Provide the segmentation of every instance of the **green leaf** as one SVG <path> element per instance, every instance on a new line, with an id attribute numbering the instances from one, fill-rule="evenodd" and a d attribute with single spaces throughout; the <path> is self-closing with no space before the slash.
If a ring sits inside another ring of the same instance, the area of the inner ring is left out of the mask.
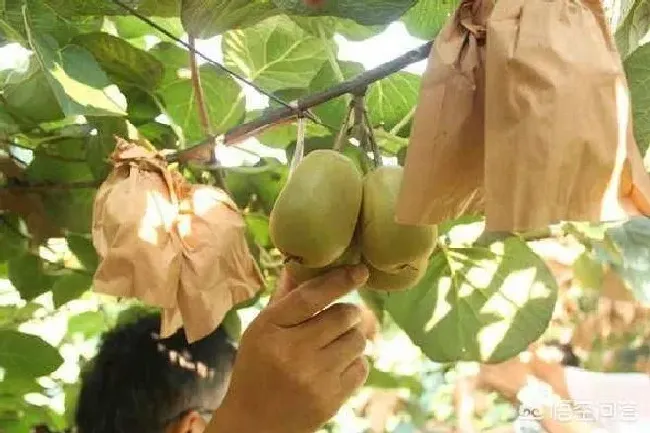
<path id="1" fill-rule="evenodd" d="M 24 123 L 33 124 L 32 125 L 64 118 L 64 114 L 51 88 L 45 73 L 40 68 L 36 59 L 32 57 L 29 70 L 21 74 L 14 74 L 12 82 L 6 85 L 3 90 L 4 102 L 6 110 L 12 115 Z"/>
<path id="2" fill-rule="evenodd" d="M 70 272 L 68 274 L 58 277 L 52 289 L 53 295 L 53 299 L 55 308 L 59 308 L 63 305 L 72 300 L 79 298 L 84 293 L 91 288 L 93 279 L 90 275 L 78 272 Z"/>
<path id="3" fill-rule="evenodd" d="M 159 85 L 163 77 L 164 67 L 162 63 L 151 54 L 135 47 L 123 39 L 101 32 L 80 35 L 72 41 L 91 52 L 101 67 L 108 75 L 112 81 L 120 85 L 133 85 L 145 89 L 153 89 Z"/>
<path id="4" fill-rule="evenodd" d="M 288 11 L 299 15 L 318 16 L 334 16 L 352 19 L 361 24 L 368 25 L 374 25 L 387 24 L 397 19 L 416 3 L 416 0 L 368 0 L 364 1 L 352 0 L 326 1 L 328 0 L 273 0 L 277 6 Z"/>
<path id="5" fill-rule="evenodd" d="M 90 339 L 99 335 L 108 329 L 108 324 L 103 314 L 97 311 L 86 311 L 70 318 L 68 322 L 68 335 L 80 334 L 85 339 Z"/>
<path id="6" fill-rule="evenodd" d="M 86 119 L 96 129 L 96 134 L 92 136 L 88 139 L 86 158 L 94 179 L 101 181 L 105 179 L 111 170 L 111 166 L 108 161 L 110 156 L 115 149 L 116 143 L 115 136 L 126 138 L 128 135 L 128 129 L 126 121 L 120 118 L 100 117 L 90 117 Z"/>
<path id="7" fill-rule="evenodd" d="M 207 39 L 233 29 L 242 29 L 255 24 L 271 16 L 281 13 L 269 0 L 182 0 L 181 17 L 183 25 L 187 32 L 197 38 Z"/>
<path id="8" fill-rule="evenodd" d="M 242 330 L 242 325 L 240 317 L 235 309 L 230 309 L 226 314 L 222 322 L 222 325 L 228 335 L 233 341 L 237 341 L 241 338 Z"/>
<path id="9" fill-rule="evenodd" d="M 573 270 L 575 278 L 579 282 L 581 287 L 589 289 L 598 290 L 601 288 L 604 276 L 604 272 L 602 264 L 588 252 L 584 252 L 577 258 L 573 264 Z"/>
<path id="10" fill-rule="evenodd" d="M 0 220 L 0 262 L 3 262 L 11 258 L 26 252 L 28 247 L 28 239 L 19 232 L 16 225 L 10 225 L 7 220 L 9 218 L 4 216 Z"/>
<path id="11" fill-rule="evenodd" d="M 128 11 L 113 2 L 104 0 L 45 0 L 55 8 L 62 14 L 68 17 L 94 15 L 131 15 Z M 178 16 L 180 5 L 180 0 L 130 0 L 125 2 L 128 5 L 136 8 L 138 12 L 146 16 L 169 17 Z"/>
<path id="12" fill-rule="evenodd" d="M 624 65 L 628 81 L 632 102 L 634 129 L 634 134 L 642 156 L 645 154 L 650 144 L 650 82 L 648 79 L 650 60 L 650 44 L 646 44 L 635 51 L 625 60 Z"/>
<path id="13" fill-rule="evenodd" d="M 81 382 L 76 383 L 64 385 L 64 389 L 65 397 L 64 404 L 65 410 L 64 415 L 67 425 L 74 425 L 75 421 L 76 410 L 79 398 L 79 394 L 81 389 Z"/>
<path id="14" fill-rule="evenodd" d="M 420 0 L 401 18 L 407 29 L 412 36 L 425 40 L 430 40 L 434 38 L 457 8 L 459 4 L 459 0 Z"/>
<path id="15" fill-rule="evenodd" d="M 615 40 L 622 59 L 626 59 L 633 51 L 637 49 L 650 30 L 650 2 L 647 0 L 623 0 L 620 2 L 615 2 L 614 8 L 619 8 L 616 12 L 620 18 L 619 23 L 616 23 Z"/>
<path id="16" fill-rule="evenodd" d="M 241 122 L 245 113 L 245 99 L 241 88 L 231 76 L 211 65 L 206 64 L 201 66 L 199 71 L 201 83 L 203 89 L 205 106 L 212 129 L 212 133 L 217 134 L 224 132 Z M 195 91 L 191 79 L 178 78 L 174 81 L 166 83 L 160 90 L 161 95 L 168 115 L 176 125 L 182 129 L 186 141 L 198 141 L 206 136 L 201 125 Z"/>
<path id="17" fill-rule="evenodd" d="M 45 73 L 48 82 L 65 116 L 86 115 L 106 115 L 113 116 L 126 114 L 126 107 L 119 101 L 120 95 L 117 87 L 112 86 L 106 75 L 89 52 L 81 47 L 72 45 L 61 48 L 55 39 L 47 34 L 38 33 L 31 24 L 30 14 L 26 12 L 25 17 L 29 44 Z"/>
<path id="18" fill-rule="evenodd" d="M 268 216 L 262 213 L 245 213 L 245 219 L 249 233 L 252 235 L 254 242 L 262 247 L 268 248 L 272 245 L 269 234 L 269 220 Z"/>
<path id="19" fill-rule="evenodd" d="M 90 238 L 83 235 L 73 234 L 69 234 L 66 238 L 69 249 L 73 253 L 88 272 L 94 273 L 99 263 L 99 258 Z"/>
<path id="20" fill-rule="evenodd" d="M 330 59 L 330 61 L 324 63 L 320 70 L 310 84 L 309 89 L 311 93 L 324 91 L 329 88 L 344 81 L 348 80 L 364 72 L 364 67 L 360 63 L 334 60 Z M 350 98 L 346 95 L 329 101 L 316 107 L 312 110 L 322 121 L 328 125 L 339 128 L 348 110 L 348 106 Z"/>
<path id="21" fill-rule="evenodd" d="M 28 34 L 22 9 L 25 4 L 30 10 L 30 26 L 33 31 L 40 34 L 47 33 L 56 39 L 59 44 L 66 44 L 71 38 L 80 33 L 100 30 L 102 26 L 102 18 L 98 16 L 80 17 L 62 16 L 62 11 L 57 8 L 56 1 L 52 0 L 4 0 L 4 10 L 0 9 L 0 27 L 9 39 L 24 44 L 28 38 Z"/>
<path id="22" fill-rule="evenodd" d="M 365 386 L 384 389 L 396 389 L 403 388 L 408 389 L 419 395 L 424 390 L 422 385 L 418 378 L 411 376 L 397 374 L 381 370 L 373 366 L 370 370 Z"/>
<path id="23" fill-rule="evenodd" d="M 38 153 L 26 171 L 29 181 L 36 183 L 47 183 L 60 184 L 78 182 L 89 182 L 89 188 L 76 187 L 67 189 L 48 189 L 38 193 L 43 201 L 46 213 L 54 224 L 63 229 L 79 233 L 88 233 L 91 229 L 92 214 L 95 188 L 90 186 L 94 180 L 90 167 L 86 162 L 67 162 Z"/>
<path id="24" fill-rule="evenodd" d="M 31 319 L 36 311 L 42 308 L 41 305 L 34 302 L 28 302 L 24 307 L 10 306 L 0 306 L 0 327 L 5 328 L 16 328 L 23 323 Z"/>
<path id="25" fill-rule="evenodd" d="M 77 233 L 89 233 L 92 228 L 92 218 L 93 206 L 96 188 L 80 188 L 82 187 L 68 190 L 49 191 L 41 194 L 47 213 L 53 223 L 65 230 Z"/>
<path id="26" fill-rule="evenodd" d="M 327 39 L 331 39 L 337 34 L 344 36 L 347 40 L 361 41 L 374 36 L 382 32 L 387 27 L 386 25 L 364 26 L 350 19 L 340 18 L 329 16 L 311 16 L 293 15 L 289 17 L 301 27 L 308 32 L 317 37 Z"/>
<path id="27" fill-rule="evenodd" d="M 399 135 L 399 131 L 406 131 L 407 136 L 409 130 L 408 126 L 413 116 L 418 100 L 419 95 L 421 78 L 417 75 L 406 72 L 399 72 L 372 84 L 369 89 L 366 101 L 371 121 L 374 126 L 381 125 L 386 130 Z"/>
<path id="28" fill-rule="evenodd" d="M 253 202 L 262 210 L 268 214 L 271 210 L 279 193 L 283 187 L 286 181 L 288 173 L 288 167 L 276 159 L 272 158 L 264 158 L 254 167 L 247 167 L 231 168 L 227 170 L 224 178 L 227 188 L 231 192 L 236 203 L 241 208 L 247 208 Z"/>
<path id="29" fill-rule="evenodd" d="M 4 135 L 6 136 L 15 134 L 20 131 L 20 127 L 17 122 L 15 118 L 11 115 L 3 105 L 0 105 L 0 135 Z"/>
<path id="30" fill-rule="evenodd" d="M 270 128 L 257 137 L 260 142 L 267 146 L 275 148 L 286 148 L 291 144 L 296 142 L 297 138 L 297 125 L 292 123 Z M 325 137 L 330 137 L 331 133 L 330 130 L 320 125 L 313 122 L 307 122 L 305 125 L 305 136 L 310 138 Z M 329 147 L 333 144 L 333 139 L 332 141 Z"/>
<path id="31" fill-rule="evenodd" d="M 53 282 L 53 278 L 44 273 L 44 263 L 40 257 L 30 254 L 24 254 L 8 260 L 9 274 L 9 279 L 24 300 L 29 301 L 50 290 Z"/>
<path id="32" fill-rule="evenodd" d="M 310 35 L 286 16 L 276 16 L 243 30 L 232 30 L 224 34 L 222 45 L 226 65 L 240 73 L 266 90 L 271 92 L 283 89 L 302 87 L 307 87 L 327 58 L 325 42 Z"/>
<path id="33" fill-rule="evenodd" d="M 93 180 L 88 164 L 86 162 L 66 161 L 61 160 L 39 152 L 28 167 L 26 171 L 27 178 L 34 183 L 66 183 L 88 181 Z"/>
<path id="34" fill-rule="evenodd" d="M 189 51 L 172 43 L 166 42 L 162 42 L 155 45 L 149 52 L 151 54 L 157 58 L 161 63 L 165 65 L 165 73 L 161 86 L 177 81 L 179 78 L 179 70 L 189 70 Z"/>
<path id="35" fill-rule="evenodd" d="M 168 37 L 158 30 L 154 28 L 147 23 L 134 16 L 115 16 L 111 18 L 120 37 L 129 40 L 141 39 L 146 36 L 154 36 L 165 41 Z M 184 31 L 180 18 L 176 17 L 151 17 L 147 17 L 156 24 L 163 28 L 174 36 L 179 38 L 183 35 Z"/>
<path id="36" fill-rule="evenodd" d="M 377 35 L 382 32 L 387 28 L 387 25 L 380 25 L 364 26 L 352 20 L 346 19 L 337 19 L 336 32 L 344 37 L 348 40 L 353 41 L 362 41 Z"/>
<path id="37" fill-rule="evenodd" d="M 495 242 L 490 247 L 446 248 L 432 256 L 429 267 L 421 282 L 408 291 L 383 294 L 385 308 L 395 321 L 433 362 L 473 361 L 493 363 L 505 361 L 524 350 L 545 331 L 549 323 L 557 298 L 557 282 L 541 258 L 535 255 L 523 241 L 517 238 L 510 238 L 502 242 Z"/>
<path id="38" fill-rule="evenodd" d="M 620 263 L 610 263 L 632 290 L 638 300 L 645 303 L 650 302 L 650 218 L 640 217 L 636 217 L 621 225 L 608 229 L 608 234 L 614 242 L 622 256 Z"/>
<path id="39" fill-rule="evenodd" d="M 57 370 L 64 360 L 56 349 L 37 336 L 26 334 L 12 330 L 0 330 L 0 366 L 13 374 L 26 378 L 36 378 L 47 375 Z"/>

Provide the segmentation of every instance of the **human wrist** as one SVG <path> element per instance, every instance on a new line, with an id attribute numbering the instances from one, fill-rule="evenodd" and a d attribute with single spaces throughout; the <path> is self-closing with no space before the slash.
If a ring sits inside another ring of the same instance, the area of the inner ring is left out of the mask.
<path id="1" fill-rule="evenodd" d="M 260 433 L 267 430 L 257 425 L 254 415 L 244 409 L 237 401 L 233 399 L 231 395 L 226 395 L 223 402 L 215 411 L 210 423 L 206 429 L 206 433 Z"/>

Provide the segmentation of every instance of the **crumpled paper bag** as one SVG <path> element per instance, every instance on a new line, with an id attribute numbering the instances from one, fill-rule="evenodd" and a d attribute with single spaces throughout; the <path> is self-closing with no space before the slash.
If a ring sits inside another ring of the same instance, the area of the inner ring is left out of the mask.
<path id="1" fill-rule="evenodd" d="M 94 200 L 92 234 L 93 244 L 101 260 L 94 276 L 94 288 L 96 292 L 119 297 L 136 298 L 155 307 L 170 308 L 175 306 L 181 267 L 182 255 L 174 233 L 174 227 L 178 212 L 178 199 L 175 193 L 174 178 L 167 168 L 164 158 L 140 146 L 118 138 L 116 149 L 111 157 L 114 167 L 111 173 L 98 190 Z"/>
<path id="2" fill-rule="evenodd" d="M 650 184 L 632 135 L 630 99 L 621 62 L 605 18 L 601 3 L 597 0 L 498 0 L 488 23 L 487 32 L 485 156 L 486 229 L 490 231 L 520 231 L 533 230 L 565 220 L 599 221 L 626 218 L 630 212 L 649 212 Z"/>
<path id="3" fill-rule="evenodd" d="M 226 313 L 235 305 L 250 299 L 264 286 L 262 275 L 247 246 L 245 221 L 235 204 L 224 191 L 210 186 L 189 184 L 178 172 L 169 169 L 163 157 L 138 145 L 120 139 L 113 157 L 114 169 L 96 194 L 93 221 L 93 242 L 101 260 L 95 275 L 95 291 L 119 297 L 135 298 L 162 309 L 161 338 L 167 338 L 183 326 L 189 343 L 197 341 L 211 332 L 221 323 Z"/>
<path id="4" fill-rule="evenodd" d="M 422 81 L 418 104 L 414 117 L 405 164 L 404 176 L 396 213 L 397 221 L 404 224 L 426 225 L 439 223 L 466 213 L 483 211 L 484 143 L 485 41 L 485 24 L 493 6 L 493 0 L 463 0 L 454 14 L 439 33 L 434 42 Z"/>
<path id="5" fill-rule="evenodd" d="M 195 341 L 205 336 L 219 325 L 228 311 L 235 305 L 252 298 L 263 285 L 263 278 L 248 247 L 246 239 L 246 223 L 236 205 L 225 192 L 217 188 L 205 185 L 190 185 L 183 188 L 179 194 L 181 201 L 179 220 L 177 226 L 183 254 L 178 302 L 178 306 L 189 341 Z M 170 335 L 176 330 L 171 329 L 163 334 Z"/>

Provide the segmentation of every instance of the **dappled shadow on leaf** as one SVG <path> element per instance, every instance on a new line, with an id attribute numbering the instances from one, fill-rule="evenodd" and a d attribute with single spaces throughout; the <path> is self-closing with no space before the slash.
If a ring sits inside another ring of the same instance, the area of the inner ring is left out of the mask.
<path id="1" fill-rule="evenodd" d="M 403 292 L 383 294 L 385 308 L 397 323 L 431 360 L 439 362 L 478 361 L 491 363 L 504 361 L 524 350 L 544 332 L 548 325 L 557 299 L 557 283 L 542 259 L 535 255 L 521 239 L 510 238 L 502 242 L 495 242 L 487 248 L 443 248 L 432 257 L 427 272 L 422 280 L 413 288 Z"/>

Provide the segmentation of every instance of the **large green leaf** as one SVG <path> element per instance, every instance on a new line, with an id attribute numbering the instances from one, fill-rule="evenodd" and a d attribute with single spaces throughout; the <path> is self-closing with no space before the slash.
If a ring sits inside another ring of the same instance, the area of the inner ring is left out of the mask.
<path id="1" fill-rule="evenodd" d="M 64 114 L 51 88 L 45 72 L 40 68 L 36 59 L 32 58 L 29 70 L 24 73 L 18 74 L 14 74 L 12 82 L 4 86 L 3 93 L 4 99 L 2 100 L 8 113 L 13 116 L 24 124 L 36 124 L 44 122 L 52 121 L 63 118 Z"/>
<path id="2" fill-rule="evenodd" d="M 417 2 L 414 0 L 368 0 L 364 1 L 352 0 L 326 1 L 328 0 L 273 0 L 278 7 L 299 15 L 319 16 L 323 15 L 328 16 L 334 16 L 352 19 L 364 25 L 373 25 L 386 24 L 398 18 Z"/>
<path id="3" fill-rule="evenodd" d="M 78 17 L 63 16 L 61 10 L 50 0 L 3 0 L 4 8 L 0 9 L 0 30 L 11 40 L 20 42 L 24 44 L 28 37 L 22 8 L 25 4 L 30 10 L 30 26 L 35 33 L 47 33 L 56 39 L 59 44 L 66 44 L 71 38 L 80 33 L 100 30 L 102 25 L 102 18 L 98 16 Z"/>
<path id="4" fill-rule="evenodd" d="M 119 15 L 131 15 L 128 11 L 113 2 L 105 0 L 45 0 L 61 14 L 68 17 L 72 16 Z M 146 16 L 169 17 L 178 16 L 180 8 L 180 0 L 130 0 L 122 2 L 136 9 L 140 13 Z"/>
<path id="5" fill-rule="evenodd" d="M 242 30 L 233 30 L 224 34 L 222 45 L 226 65 L 256 83 L 267 91 L 274 91 L 291 88 L 307 87 L 327 58 L 327 51 L 326 42 L 310 35 L 286 16 L 275 16 L 253 26 Z"/>
<path id="6" fill-rule="evenodd" d="M 270 0 L 182 0 L 181 18 L 185 29 L 190 34 L 198 38 L 206 39 L 233 29 L 242 29 L 255 24 L 271 16 L 281 13 Z"/>
<path id="7" fill-rule="evenodd" d="M 30 12 L 26 10 L 25 17 L 26 27 L 29 43 L 63 112 L 66 116 L 85 115 L 124 115 L 126 108 L 123 103 L 119 101 L 120 96 L 119 91 L 111 82 L 90 53 L 82 47 L 71 45 L 61 48 L 56 40 L 47 34 L 40 33 L 33 27 Z"/>
<path id="8" fill-rule="evenodd" d="M 650 81 L 648 77 L 650 73 L 650 44 L 646 44 L 635 51 L 625 60 L 624 65 L 631 94 L 633 114 L 634 130 L 634 134 L 638 145 L 642 155 L 644 155 L 650 144 Z"/>
<path id="9" fill-rule="evenodd" d="M 397 133 L 404 130 L 407 135 L 409 130 L 407 127 L 412 119 L 419 95 L 421 78 L 417 75 L 406 72 L 399 72 L 370 85 L 366 101 L 372 125 L 381 125 L 385 130 Z"/>
<path id="10" fill-rule="evenodd" d="M 205 106 L 213 133 L 222 133 L 236 125 L 243 119 L 245 112 L 245 99 L 241 87 L 232 77 L 225 72 L 209 64 L 201 65 L 199 72 L 201 84 L 204 94 Z M 191 78 L 178 78 L 173 81 L 166 82 L 159 92 L 162 97 L 168 115 L 176 125 L 182 129 L 185 139 L 190 142 L 200 140 L 206 135 L 201 126 L 197 97 Z"/>
<path id="11" fill-rule="evenodd" d="M 620 254 L 620 260 L 608 260 L 610 265 L 621 275 L 623 279 L 634 293 L 638 300 L 646 303 L 650 302 L 650 219 L 643 217 L 636 217 L 621 225 L 608 229 L 608 237 L 612 239 Z"/>
<path id="12" fill-rule="evenodd" d="M 22 299 L 29 301 L 50 290 L 54 281 L 53 278 L 45 273 L 43 260 L 39 257 L 31 254 L 24 254 L 10 259 L 8 263 L 9 270 L 8 275 L 12 284 L 20 294 Z"/>
<path id="13" fill-rule="evenodd" d="M 650 29 L 650 2 L 647 0 L 622 0 L 614 2 L 615 15 L 620 16 L 620 21 L 612 26 L 616 28 L 615 37 L 617 46 L 622 58 L 624 59 L 638 48 L 640 43 L 647 35 Z"/>
<path id="14" fill-rule="evenodd" d="M 63 360 L 61 356 L 57 350 L 39 337 L 11 330 L 0 330 L 0 366 L 15 375 L 19 375 L 26 378 L 35 378 L 47 375 L 55 371 L 62 364 Z"/>
<path id="15" fill-rule="evenodd" d="M 152 89 L 158 86 L 163 77 L 164 67 L 161 62 L 148 52 L 137 48 L 120 38 L 100 32 L 81 35 L 75 38 L 72 42 L 85 48 L 93 54 L 98 63 L 114 82 L 120 85 L 134 85 L 144 89 Z"/>
<path id="16" fill-rule="evenodd" d="M 310 92 L 321 92 L 339 83 L 350 79 L 363 72 L 364 68 L 362 64 L 354 62 L 344 61 L 338 61 L 332 56 L 321 68 L 310 84 L 309 89 Z M 312 111 L 326 124 L 338 129 L 348 111 L 349 97 L 346 95 L 329 101 L 316 107 Z"/>
<path id="17" fill-rule="evenodd" d="M 459 4 L 459 0 L 419 0 L 416 5 L 409 10 L 402 18 L 402 20 L 410 34 L 416 37 L 426 40 L 431 40 L 436 36 L 445 23 L 454 12 Z"/>
<path id="18" fill-rule="evenodd" d="M 517 238 L 509 238 L 502 242 L 496 242 L 488 247 L 444 248 L 432 257 L 426 274 L 421 282 L 411 289 L 403 292 L 383 294 L 385 308 L 397 323 L 431 360 L 438 362 L 475 361 L 494 363 L 504 361 L 524 350 L 545 331 L 549 323 L 557 298 L 557 282 L 542 260 L 532 252 L 524 242 Z"/>
<path id="19" fill-rule="evenodd" d="M 349 19 L 341 18 L 330 16 L 311 16 L 293 15 L 289 17 L 297 24 L 305 30 L 315 36 L 330 39 L 334 37 L 337 33 L 349 40 L 359 41 L 367 39 L 376 35 L 385 30 L 386 25 L 365 26 Z"/>

